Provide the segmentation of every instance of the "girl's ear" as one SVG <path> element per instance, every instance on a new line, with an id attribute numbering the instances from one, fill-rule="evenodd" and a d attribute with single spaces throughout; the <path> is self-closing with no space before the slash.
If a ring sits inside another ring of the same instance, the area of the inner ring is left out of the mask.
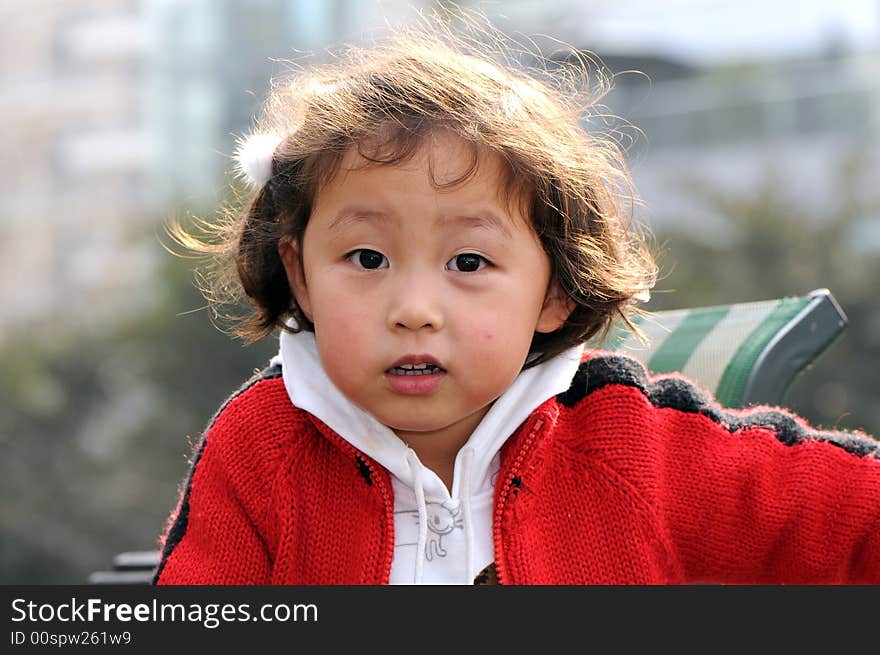
<path id="1" fill-rule="evenodd" d="M 279 239 L 278 252 L 284 266 L 289 287 L 303 313 L 309 320 L 313 321 L 309 294 L 302 265 L 299 256 L 299 244 L 288 235 Z"/>
<path id="2" fill-rule="evenodd" d="M 575 302 L 563 291 L 555 276 L 551 281 L 535 328 L 536 332 L 545 333 L 553 332 L 562 326 L 575 308 Z"/>

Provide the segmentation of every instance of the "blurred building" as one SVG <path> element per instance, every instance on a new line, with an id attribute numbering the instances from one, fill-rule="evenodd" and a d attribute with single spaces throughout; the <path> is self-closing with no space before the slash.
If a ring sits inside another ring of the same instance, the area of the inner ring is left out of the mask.
<path id="1" fill-rule="evenodd" d="M 860 187 L 849 189 L 851 199 L 876 197 L 874 180 L 880 178 L 880 38 L 844 30 L 844 7 L 806 7 L 816 25 L 812 34 L 801 33 L 789 44 L 782 35 L 775 44 L 766 43 L 767 33 L 785 34 L 783 22 L 795 9 L 781 2 L 753 5 L 755 20 L 777 21 L 766 28 L 751 29 L 765 42 L 759 46 L 745 38 L 742 48 L 732 48 L 728 34 L 748 35 L 741 25 L 721 26 L 716 19 L 741 9 L 701 4 L 670 6 L 646 1 L 612 7 L 598 0 L 584 2 L 521 0 L 498 9 L 512 26 L 529 34 L 551 34 L 554 38 L 540 41 L 545 56 L 565 59 L 571 47 L 583 48 L 584 59 L 600 62 L 614 80 L 613 90 L 605 97 L 599 112 L 618 117 L 589 122 L 588 128 L 609 131 L 625 149 L 643 205 L 638 212 L 658 233 L 673 225 L 691 230 L 712 241 L 730 237 L 731 225 L 700 197 L 699 188 L 744 195 L 755 192 L 769 179 L 778 180 L 779 191 L 820 217 L 840 205 L 841 182 L 833 177 L 848 162 L 861 167 Z M 869 213 L 853 233 L 853 247 L 880 253 L 880 215 Z M 675 41 L 673 23 L 686 19 L 695 40 L 703 43 L 702 58 Z M 717 29 L 718 52 L 732 52 L 726 56 L 707 56 L 706 43 Z M 863 22 L 877 22 L 879 4 L 872 14 L 863 6 Z M 626 17 L 640 22 L 627 30 Z M 652 38 L 653 49 L 638 38 Z"/>
<path id="2" fill-rule="evenodd" d="M 145 250 L 127 246 L 127 235 L 145 217 L 149 190 L 147 173 L 155 144 L 143 121 L 143 79 L 146 42 L 136 3 L 125 0 L 87 0 L 75 3 L 43 0 L 25 3 L 6 3 L 0 11 L 0 69 L 3 81 L 0 91 L 4 133 L 0 187 L 0 295 L 0 329 L 41 321 L 56 325 L 86 324 L 107 318 L 102 310 L 110 299 L 138 299 L 132 288 L 149 274 L 149 259 Z"/>
<path id="3" fill-rule="evenodd" d="M 152 277 L 163 254 L 156 236 L 166 215 L 190 210 L 205 214 L 222 199 L 235 135 L 247 130 L 266 90 L 268 77 L 286 70 L 280 60 L 297 58 L 296 52 L 362 36 L 363 29 L 406 14 L 411 3 L 394 1 L 381 4 L 348 0 L 78 0 L 35 0 L 24 3 L 5 3 L 0 11 L 0 107 L 4 112 L 0 188 L 0 335 L 41 324 L 87 329 L 134 311 L 152 301 L 157 290 Z"/>
<path id="4" fill-rule="evenodd" d="M 157 40 L 153 55 L 150 100 L 150 121 L 159 143 L 155 179 L 163 196 L 180 200 L 185 205 L 203 211 L 223 200 L 236 136 L 248 130 L 267 92 L 269 79 L 290 72 L 295 65 L 307 65 L 310 57 L 307 53 L 341 43 L 362 40 L 370 28 L 412 16 L 413 8 L 432 4 L 423 0 L 384 0 L 380 2 L 357 0 L 256 0 L 244 1 L 188 0 L 152 0 L 145 3 L 149 23 Z"/>
<path id="5" fill-rule="evenodd" d="M 697 69 L 665 65 L 666 76 L 650 59 L 608 57 L 605 62 L 616 70 L 654 70 L 650 84 L 644 77 L 628 74 L 620 76 L 610 99 L 614 111 L 624 116 L 642 131 L 630 151 L 636 182 L 655 227 L 674 222 L 704 233 L 707 239 L 725 227 L 723 217 L 711 216 L 694 191 L 702 185 L 723 192 L 749 194 L 769 178 L 777 180 L 781 193 L 820 218 L 840 203 L 841 182 L 835 177 L 848 160 L 862 165 L 861 188 L 850 189 L 858 197 L 867 198 L 875 192 L 872 181 L 880 175 L 880 51 L 846 53 L 831 51 L 823 56 Z M 865 216 L 865 232 L 874 234 L 874 248 L 880 249 L 880 216 Z"/>

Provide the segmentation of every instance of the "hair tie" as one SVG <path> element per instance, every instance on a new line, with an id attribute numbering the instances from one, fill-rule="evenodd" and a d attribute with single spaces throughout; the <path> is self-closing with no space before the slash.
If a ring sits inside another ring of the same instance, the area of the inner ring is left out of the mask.
<path id="1" fill-rule="evenodd" d="M 275 150 L 285 137 L 276 133 L 257 133 L 240 140 L 234 156 L 236 164 L 237 173 L 254 189 L 261 189 L 272 176 L 272 162 Z"/>

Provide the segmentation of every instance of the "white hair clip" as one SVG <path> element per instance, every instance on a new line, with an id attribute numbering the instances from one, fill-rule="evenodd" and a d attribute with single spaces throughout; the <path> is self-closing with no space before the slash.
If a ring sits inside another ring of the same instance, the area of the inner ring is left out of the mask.
<path id="1" fill-rule="evenodd" d="M 237 173 L 254 189 L 261 189 L 272 176 L 272 162 L 275 149 L 284 140 L 284 136 L 276 133 L 265 134 L 257 133 L 240 140 L 235 155 Z"/>

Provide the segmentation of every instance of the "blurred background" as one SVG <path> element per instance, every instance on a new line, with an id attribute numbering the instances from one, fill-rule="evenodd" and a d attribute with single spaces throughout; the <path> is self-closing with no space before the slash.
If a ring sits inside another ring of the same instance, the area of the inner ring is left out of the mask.
<path id="1" fill-rule="evenodd" d="M 0 106 L 3 110 L 0 201 L 0 584 L 82 583 L 120 551 L 153 548 L 186 474 L 192 445 L 222 400 L 277 350 L 276 338 L 247 347 L 216 330 L 193 281 L 194 261 L 175 257 L 162 248 L 163 224 L 170 215 L 210 217 L 227 192 L 235 134 L 247 132 L 272 77 L 300 52 L 364 39 L 385 25 L 414 20 L 416 10 L 438 3 L 357 0 L 31 0 L 0 5 Z M 603 102 L 619 120 L 621 139 L 644 203 L 637 212 L 655 235 L 662 276 L 648 310 L 767 299 L 829 287 L 851 319 L 843 336 L 790 388 L 786 404 L 815 424 L 880 433 L 880 305 L 876 297 L 880 263 L 880 0 L 782 0 L 524 1 L 458 3 L 484 11 L 503 32 L 552 36 L 598 57 L 616 85 Z"/>

